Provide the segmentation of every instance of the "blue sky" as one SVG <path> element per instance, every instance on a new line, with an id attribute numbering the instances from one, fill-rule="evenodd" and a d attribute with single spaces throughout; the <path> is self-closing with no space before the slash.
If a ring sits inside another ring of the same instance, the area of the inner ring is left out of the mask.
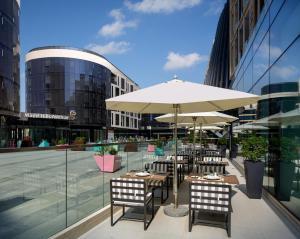
<path id="1" fill-rule="evenodd" d="M 203 82 L 219 16 L 224 4 L 224 0 L 62 0 L 22 0 L 21 5 L 21 22 L 20 26 L 21 48 L 21 111 L 25 111 L 25 80 L 24 73 L 26 53 L 32 48 L 49 45 L 60 45 L 87 48 L 102 54 L 142 87 L 148 86 L 171 79 L 175 73 L 181 79 L 197 82 Z"/>

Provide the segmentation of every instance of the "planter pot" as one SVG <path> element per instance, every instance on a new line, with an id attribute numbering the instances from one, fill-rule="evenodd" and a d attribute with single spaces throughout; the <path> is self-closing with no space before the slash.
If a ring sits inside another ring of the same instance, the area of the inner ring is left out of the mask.
<path id="1" fill-rule="evenodd" d="M 155 151 L 155 156 L 164 156 L 165 155 L 164 150 L 163 148 L 156 148 Z"/>
<path id="2" fill-rule="evenodd" d="M 60 144 L 55 146 L 58 148 L 55 150 L 59 151 L 63 151 L 68 147 L 66 146 L 70 146 L 67 144 Z"/>
<path id="3" fill-rule="evenodd" d="M 120 156 L 114 155 L 103 155 L 105 156 L 98 155 L 94 155 L 94 158 L 97 164 L 97 165 L 102 172 L 114 172 L 120 169 L 121 167 L 121 163 L 122 159 Z"/>
<path id="4" fill-rule="evenodd" d="M 246 184 L 247 194 L 249 198 L 258 199 L 260 199 L 262 194 L 263 177 L 264 173 L 264 166 L 263 162 L 259 161 L 256 162 L 252 161 L 246 160 L 244 162 L 245 176 Z"/>
<path id="5" fill-rule="evenodd" d="M 290 201 L 291 192 L 292 188 L 292 185 L 295 174 L 295 163 L 291 162 L 283 161 L 279 161 L 279 160 L 274 162 L 274 174 L 275 192 L 276 198 L 281 201 Z"/>
<path id="6" fill-rule="evenodd" d="M 155 145 L 153 145 L 149 144 L 147 148 L 147 152 L 155 152 Z"/>
<path id="7" fill-rule="evenodd" d="M 127 143 L 124 147 L 124 152 L 137 152 L 138 150 L 138 145 L 135 143 Z"/>
<path id="8" fill-rule="evenodd" d="M 84 151 L 87 149 L 83 146 L 77 145 L 76 147 L 72 148 L 71 147 L 71 151 Z"/>
<path id="9" fill-rule="evenodd" d="M 232 158 L 236 158 L 238 153 L 238 145 L 234 144 L 232 146 L 231 152 L 231 156 Z"/>

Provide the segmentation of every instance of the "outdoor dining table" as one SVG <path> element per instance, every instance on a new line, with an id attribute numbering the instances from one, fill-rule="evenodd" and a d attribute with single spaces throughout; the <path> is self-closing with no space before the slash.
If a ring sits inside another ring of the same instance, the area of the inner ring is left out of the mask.
<path id="1" fill-rule="evenodd" d="M 238 179 L 236 175 L 217 175 L 221 178 L 216 180 L 215 180 L 204 178 L 206 177 L 200 174 L 191 173 L 184 179 L 188 182 L 196 181 L 207 182 L 211 182 L 224 183 L 234 185 L 239 185 L 239 183 Z"/>
<path id="2" fill-rule="evenodd" d="M 137 175 L 138 171 L 132 171 L 120 176 L 122 178 L 140 179 L 144 179 L 145 181 L 150 180 L 155 180 L 159 181 L 164 182 L 166 181 L 169 175 L 169 173 L 149 173 L 149 175 L 147 176 L 139 176 Z"/>
<path id="3" fill-rule="evenodd" d="M 188 159 L 184 159 L 182 160 L 178 160 L 177 163 L 179 166 L 179 179 L 181 183 L 184 179 L 185 169 L 185 165 L 187 165 L 188 166 L 188 170 L 189 170 L 189 163 Z M 155 161 L 152 163 L 165 164 L 173 164 L 174 162 L 174 160 L 170 159 L 169 160 L 165 159 L 160 159 Z"/>
<path id="4" fill-rule="evenodd" d="M 164 185 L 166 186 L 167 196 L 166 200 L 168 198 L 169 194 L 168 189 L 169 191 L 168 177 L 170 173 L 149 173 L 149 175 L 145 176 L 141 176 L 137 175 L 138 171 L 133 170 L 133 171 L 128 172 L 124 175 L 119 176 L 122 178 L 135 179 L 141 179 L 145 180 L 147 189 L 147 191 L 149 187 L 152 187 L 152 190 L 154 194 L 154 190 L 159 187 L 162 191 L 161 190 L 162 196 L 160 197 L 163 197 L 163 190 Z M 157 187 L 157 185 L 158 184 L 154 183 L 155 187 L 153 187 L 153 181 L 156 182 L 162 186 L 160 186 Z M 163 198 L 161 199 L 163 203 Z"/>

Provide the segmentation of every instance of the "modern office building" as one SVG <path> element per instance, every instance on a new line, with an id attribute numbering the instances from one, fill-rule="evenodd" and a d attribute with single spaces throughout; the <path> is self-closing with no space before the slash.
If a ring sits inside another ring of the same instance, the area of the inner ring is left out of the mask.
<path id="1" fill-rule="evenodd" d="M 97 53 L 86 50 L 66 47 L 50 46 L 32 49 L 26 56 L 26 105 L 28 113 L 36 113 L 62 115 L 69 115 L 71 111 L 76 113 L 75 119 L 70 121 L 73 139 L 77 136 L 82 136 L 91 141 L 96 141 L 100 139 L 106 138 L 105 134 L 119 133 L 123 131 L 139 130 L 140 115 L 124 112 L 106 112 L 105 99 L 116 96 L 139 89 L 139 86 L 115 66 L 105 58 Z"/>
<path id="2" fill-rule="evenodd" d="M 1 139 L 5 138 L 9 133 L 14 133 L 14 127 L 10 126 L 16 121 L 20 108 L 19 102 L 20 100 L 19 92 L 20 88 L 20 75 L 19 64 L 20 60 L 19 29 L 19 19 L 20 1 L 16 0 L 1 0 L 0 7 L 0 81 L 0 133 Z"/>
<path id="3" fill-rule="evenodd" d="M 291 213 L 300 220 L 300 173 L 299 169 L 300 127 L 299 105 L 300 99 L 300 0 L 274 0 L 262 1 L 250 0 L 246 1 L 232 0 L 229 4 L 229 27 L 230 31 L 229 44 L 229 88 L 261 95 L 261 99 L 253 106 L 246 109 L 251 111 L 249 117 L 257 119 L 262 125 L 267 127 L 263 134 L 269 142 L 268 153 L 265 159 L 265 165 L 264 188 L 271 194 Z"/>
<path id="4" fill-rule="evenodd" d="M 209 63 L 205 79 L 205 84 L 219 87 L 228 88 L 229 84 L 229 70 L 228 72 L 229 66 L 229 2 L 227 1 L 224 6 L 223 10 L 220 16 L 218 24 L 212 49 L 211 51 Z"/>

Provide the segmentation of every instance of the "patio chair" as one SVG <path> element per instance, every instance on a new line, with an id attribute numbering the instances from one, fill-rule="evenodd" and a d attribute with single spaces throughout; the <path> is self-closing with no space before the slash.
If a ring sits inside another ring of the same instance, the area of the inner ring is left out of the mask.
<path id="1" fill-rule="evenodd" d="M 225 172 L 225 165 L 223 164 L 217 164 L 215 163 L 211 165 L 207 164 L 203 165 L 197 165 L 197 173 L 204 174 L 216 173 L 219 174 L 225 174 L 226 170 Z"/>
<path id="2" fill-rule="evenodd" d="M 148 180 L 148 183 L 147 181 L 149 187 L 153 188 L 153 190 L 155 190 L 159 189 L 161 193 L 160 194 L 161 203 L 163 203 L 168 199 L 169 193 L 169 176 L 166 181 L 166 182 L 159 181 L 154 179 Z M 169 169 L 168 169 L 167 165 L 163 165 L 155 163 L 149 163 L 145 164 L 145 170 L 150 171 L 154 171 L 158 173 L 168 173 Z M 166 197 L 164 197 L 164 188 L 166 191 Z"/>
<path id="3" fill-rule="evenodd" d="M 192 181 L 189 186 L 189 233 L 192 229 L 192 226 L 198 224 L 202 224 L 220 226 L 226 229 L 228 237 L 232 236 L 231 235 L 231 214 L 232 210 L 231 203 L 231 185 L 226 184 L 222 183 L 214 183 L 206 182 Z M 198 212 L 198 216 L 201 212 L 201 214 L 208 213 L 212 215 L 216 214 L 220 215 L 224 215 L 223 220 L 224 221 L 204 220 L 199 219 L 195 220 L 195 213 Z"/>
<path id="4" fill-rule="evenodd" d="M 124 219 L 130 220 L 141 221 L 140 219 L 126 218 L 125 215 L 125 207 L 139 208 L 143 208 L 144 212 L 143 218 L 144 226 L 144 230 L 146 230 L 152 221 L 154 217 L 154 203 L 153 192 L 149 192 L 146 185 L 145 180 L 141 179 L 114 178 L 110 180 L 110 186 L 111 208 L 111 226 L 114 226 L 119 220 Z M 115 222 L 113 216 L 113 210 L 114 206 L 122 206 L 122 214 Z M 151 219 L 147 221 L 147 210 L 150 205 L 151 211 Z"/>
<path id="5" fill-rule="evenodd" d="M 211 156 L 205 155 L 202 156 L 202 161 L 209 162 L 218 162 L 223 161 L 223 160 L 222 156 L 218 155 Z"/>

